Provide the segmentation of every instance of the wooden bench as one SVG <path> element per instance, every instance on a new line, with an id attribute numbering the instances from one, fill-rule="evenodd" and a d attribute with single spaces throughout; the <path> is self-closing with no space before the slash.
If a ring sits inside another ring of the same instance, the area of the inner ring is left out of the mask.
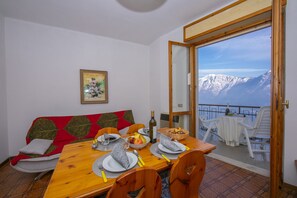
<path id="1" fill-rule="evenodd" d="M 99 130 L 106 127 L 113 127 L 119 130 L 126 128 L 135 123 L 134 120 L 132 110 L 125 110 L 123 111 L 87 115 L 65 116 L 57 116 L 39 117 L 34 120 L 26 136 L 26 143 L 29 144 L 34 139 L 48 139 L 54 141 L 44 155 L 28 154 L 19 153 L 18 155 L 12 158 L 10 162 L 11 166 L 17 170 L 24 172 L 42 172 L 54 169 L 64 146 L 68 144 L 89 140 L 94 138 Z"/>

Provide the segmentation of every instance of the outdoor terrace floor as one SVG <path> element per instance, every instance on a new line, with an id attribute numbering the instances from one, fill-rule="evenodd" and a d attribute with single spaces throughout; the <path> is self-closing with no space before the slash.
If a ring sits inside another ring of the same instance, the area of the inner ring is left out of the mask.
<path id="1" fill-rule="evenodd" d="M 270 162 L 270 153 L 254 153 L 254 159 L 252 159 L 249 155 L 248 149 L 246 145 L 242 145 L 234 147 L 226 145 L 224 142 L 220 141 L 219 137 L 215 135 L 209 135 L 206 141 L 207 142 L 216 145 L 217 147 L 209 156 L 226 162 L 257 173 L 265 176 L 269 176 Z M 203 139 L 205 132 L 204 130 L 200 130 L 198 135 L 199 139 Z M 256 147 L 260 145 L 252 145 L 252 147 Z M 269 143 L 265 146 L 269 147 Z"/>

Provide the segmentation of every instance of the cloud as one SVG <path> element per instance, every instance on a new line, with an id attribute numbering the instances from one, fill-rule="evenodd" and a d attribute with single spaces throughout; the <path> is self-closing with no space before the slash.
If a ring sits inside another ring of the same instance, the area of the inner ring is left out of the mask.
<path id="1" fill-rule="evenodd" d="M 206 46 L 207 50 L 213 52 L 213 60 L 219 60 L 223 59 L 234 60 L 241 60 L 258 61 L 270 59 L 271 55 L 271 41 L 270 34 L 271 28 L 266 28 L 261 30 L 250 33 L 219 42 Z"/>
<path id="2" fill-rule="evenodd" d="M 243 68 L 240 68 L 236 69 L 199 69 L 198 74 L 199 72 L 199 77 L 202 77 L 209 74 L 221 74 L 234 76 L 245 77 L 254 77 L 259 76 L 268 71 L 267 69 L 259 69 Z"/>

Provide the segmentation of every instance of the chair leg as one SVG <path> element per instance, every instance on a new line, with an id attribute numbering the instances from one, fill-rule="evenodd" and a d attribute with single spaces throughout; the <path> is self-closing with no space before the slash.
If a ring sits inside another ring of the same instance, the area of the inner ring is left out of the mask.
<path id="1" fill-rule="evenodd" d="M 210 132 L 212 128 L 212 126 L 210 125 L 207 130 L 207 131 L 204 136 L 202 141 L 205 142 L 207 138 L 208 137 Z"/>
<path id="2" fill-rule="evenodd" d="M 245 127 L 244 130 L 244 134 L 246 138 L 248 149 L 249 153 L 251 158 L 254 158 L 253 151 L 252 150 L 250 141 L 247 130 L 246 129 Z"/>
<path id="3" fill-rule="evenodd" d="M 34 181 L 36 181 L 40 179 L 51 170 L 47 170 L 49 171 L 42 172 L 37 175 L 34 179 Z"/>

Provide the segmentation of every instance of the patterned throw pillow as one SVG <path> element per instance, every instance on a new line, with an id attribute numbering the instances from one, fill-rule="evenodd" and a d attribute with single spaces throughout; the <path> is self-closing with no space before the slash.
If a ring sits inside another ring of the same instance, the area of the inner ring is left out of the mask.
<path id="1" fill-rule="evenodd" d="M 27 145 L 21 149 L 20 150 L 21 153 L 30 154 L 36 154 L 43 155 L 47 150 L 50 146 L 52 144 L 53 140 L 41 139 L 34 139 Z"/>

